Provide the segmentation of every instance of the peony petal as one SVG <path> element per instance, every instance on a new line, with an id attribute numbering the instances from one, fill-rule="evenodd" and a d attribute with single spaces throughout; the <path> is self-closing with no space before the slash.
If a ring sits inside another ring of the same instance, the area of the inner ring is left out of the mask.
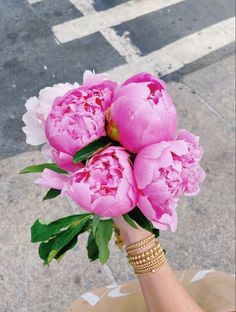
<path id="1" fill-rule="evenodd" d="M 175 232 L 177 229 L 177 215 L 175 210 L 174 209 L 171 213 L 171 214 L 164 213 L 158 221 L 159 227 L 159 228 L 163 230 L 163 229 L 167 227 L 167 229 L 171 229 L 172 232 Z"/>
<path id="2" fill-rule="evenodd" d="M 39 97 L 40 105 L 39 112 L 43 114 L 45 119 L 46 119 L 51 109 L 52 109 L 53 103 L 57 97 L 60 97 L 64 95 L 68 92 L 78 87 L 80 85 L 77 83 L 72 84 L 68 83 L 58 83 L 60 84 L 56 84 L 51 87 L 47 87 L 39 91 Z"/>
<path id="3" fill-rule="evenodd" d="M 123 86 L 125 86 L 131 83 L 136 83 L 149 82 L 153 82 L 160 85 L 160 88 L 166 89 L 166 85 L 165 85 L 164 81 L 163 81 L 157 77 L 149 73 L 145 72 L 141 72 L 139 73 L 134 75 L 127 79 L 122 85 Z"/>
<path id="4" fill-rule="evenodd" d="M 91 211 L 91 197 L 90 193 L 91 193 L 88 185 L 84 183 L 80 182 L 81 183 L 72 183 L 72 185 L 70 185 L 70 182 L 68 186 L 66 183 L 62 191 L 62 194 L 65 194 L 69 196 L 83 209 L 87 211 Z"/>
<path id="5" fill-rule="evenodd" d="M 178 129 L 177 138 L 175 139 L 180 140 L 184 140 L 188 142 L 193 144 L 194 145 L 198 145 L 199 143 L 199 138 L 200 137 L 196 136 L 190 132 L 185 129 L 180 129 L 179 131 Z"/>
<path id="6" fill-rule="evenodd" d="M 169 190 L 167 185 L 164 180 L 159 180 L 157 181 L 152 183 L 146 187 L 143 191 L 147 197 L 149 197 L 153 203 L 154 202 L 156 206 L 164 204 L 168 199 L 169 199 L 171 194 Z"/>
<path id="7" fill-rule="evenodd" d="M 139 208 L 149 221 L 150 220 L 155 220 L 156 216 L 155 210 L 154 209 L 151 203 L 148 199 L 148 198 L 140 194 L 138 200 L 138 206 Z"/>
<path id="8" fill-rule="evenodd" d="M 114 100 L 116 100 L 121 97 L 123 96 L 131 98 L 141 98 L 145 99 L 149 96 L 150 92 L 149 88 L 144 84 L 136 84 L 132 83 L 120 88 L 119 88 L 115 94 Z"/>
<path id="9" fill-rule="evenodd" d="M 73 156 L 70 156 L 72 155 L 66 153 L 60 152 L 54 149 L 52 149 L 52 152 L 53 158 L 57 164 L 60 168 L 65 170 L 69 172 L 74 172 L 82 168 L 83 167 L 82 163 L 73 164 Z"/>
<path id="10" fill-rule="evenodd" d="M 144 160 L 138 155 L 135 160 L 134 165 L 134 174 L 137 185 L 139 189 L 143 189 L 149 184 L 150 184 L 154 177 L 154 172 L 156 164 L 156 161 L 154 160 L 150 160 L 148 161 Z"/>
<path id="11" fill-rule="evenodd" d="M 44 130 L 40 125 L 35 117 L 32 113 L 33 112 L 28 111 L 23 115 L 22 119 L 25 124 L 25 127 L 22 128 L 23 131 L 26 135 L 26 143 L 34 146 L 36 145 L 40 145 L 46 142 L 47 140 L 45 135 Z"/>
<path id="12" fill-rule="evenodd" d="M 69 177 L 65 175 L 57 173 L 56 172 L 49 169 L 44 169 L 44 170 L 41 175 L 41 177 L 35 180 L 35 183 L 41 185 L 51 188 L 57 189 L 60 190 L 64 187 L 64 184 L 68 181 Z"/>
<path id="13" fill-rule="evenodd" d="M 125 200 L 125 199 L 118 201 L 112 196 L 103 196 L 93 202 L 92 207 L 92 211 L 96 214 L 105 217 L 115 217 L 120 216 L 132 210 L 133 208 L 134 207 L 130 206 L 130 202 Z"/>

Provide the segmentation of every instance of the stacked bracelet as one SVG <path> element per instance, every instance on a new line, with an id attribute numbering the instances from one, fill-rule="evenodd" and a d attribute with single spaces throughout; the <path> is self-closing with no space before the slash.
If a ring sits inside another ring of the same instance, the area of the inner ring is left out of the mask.
<path id="1" fill-rule="evenodd" d="M 130 245 L 126 247 L 127 255 L 129 262 L 133 267 L 136 274 L 139 275 L 143 275 L 150 274 L 155 272 L 163 266 L 167 261 L 164 252 L 159 243 L 154 240 L 154 234 L 143 240 Z M 147 246 L 152 246 L 147 249 L 146 251 Z"/>
<path id="2" fill-rule="evenodd" d="M 154 236 L 155 237 L 152 233 L 152 235 L 144 239 L 133 244 L 127 246 L 126 248 L 126 252 L 129 253 L 136 252 L 142 249 L 151 244 L 153 244 L 154 240 Z"/>

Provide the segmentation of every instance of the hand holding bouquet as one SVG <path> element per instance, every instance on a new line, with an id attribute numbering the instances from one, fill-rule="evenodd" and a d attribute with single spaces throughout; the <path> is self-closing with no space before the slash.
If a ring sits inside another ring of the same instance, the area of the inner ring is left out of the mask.
<path id="1" fill-rule="evenodd" d="M 103 265 L 109 258 L 109 244 L 113 230 L 117 235 L 118 231 L 111 218 L 122 216 L 132 226 L 136 228 L 137 224 L 158 236 L 160 230 L 177 231 L 177 217 L 176 208 L 181 195 L 196 195 L 199 191 L 199 184 L 205 179 L 205 172 L 199 165 L 203 152 L 199 144 L 199 138 L 184 129 L 176 132 L 177 118 L 176 109 L 163 81 L 148 73 L 140 73 L 128 79 L 121 85 L 104 75 L 85 71 L 83 84 L 60 84 L 41 90 L 38 97 L 30 98 L 26 103 L 27 111 L 23 117 L 26 142 L 32 145 L 44 144 L 41 151 L 48 160 L 46 163 L 25 168 L 21 173 L 41 172 L 41 176 L 34 182 L 49 188 L 44 200 L 52 199 L 58 196 L 66 196 L 72 199 L 85 213 L 70 216 L 48 223 L 37 220 L 32 227 L 32 242 L 40 242 L 39 253 L 45 264 L 49 264 L 53 259 L 60 260 L 65 253 L 76 245 L 78 235 L 88 231 L 88 256 L 92 261 L 98 258 Z"/>

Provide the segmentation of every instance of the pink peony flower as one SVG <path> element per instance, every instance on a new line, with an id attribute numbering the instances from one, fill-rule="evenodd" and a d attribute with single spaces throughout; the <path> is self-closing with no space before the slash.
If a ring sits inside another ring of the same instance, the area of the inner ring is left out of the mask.
<path id="1" fill-rule="evenodd" d="M 26 136 L 26 143 L 32 145 L 39 145 L 47 142 L 45 134 L 45 122 L 48 115 L 52 107 L 54 101 L 56 97 L 61 96 L 68 92 L 70 90 L 77 87 L 78 85 L 77 83 L 73 84 L 67 83 L 62 83 L 52 86 L 54 87 L 49 87 L 42 89 L 39 93 L 39 97 L 32 97 L 28 99 L 25 105 L 27 110 L 22 119 L 25 125 L 22 129 Z"/>
<path id="2" fill-rule="evenodd" d="M 55 173 L 50 173 L 50 170 L 45 169 L 41 177 L 34 182 L 50 187 L 61 189 L 63 195 L 67 195 L 70 197 L 83 209 L 104 217 L 111 217 L 120 216 L 128 212 L 134 208 L 137 202 L 137 191 L 132 168 L 129 159 L 129 154 L 121 147 L 115 147 L 111 146 L 94 155 L 85 166 L 72 174 L 66 176 Z"/>
<path id="3" fill-rule="evenodd" d="M 118 141 L 128 150 L 134 153 L 136 153 L 142 148 L 151 144 L 159 142 L 163 140 L 173 140 L 175 135 L 177 119 L 176 110 L 171 98 L 166 91 L 166 86 L 164 82 L 151 74 L 145 73 L 140 73 L 134 76 L 133 76 L 123 83 L 120 89 L 116 92 L 113 104 L 112 103 L 108 117 L 108 121 L 107 132 L 109 136 Z"/>
<path id="4" fill-rule="evenodd" d="M 67 93 L 63 96 L 56 99 L 46 121 L 46 136 L 51 146 L 56 150 L 73 156 L 80 149 L 96 139 L 102 136 L 106 135 L 105 130 L 105 115 L 106 109 L 110 106 L 117 83 L 107 79 L 106 75 L 97 75 L 87 72 L 86 71 L 84 84 L 83 85 Z"/>
<path id="5" fill-rule="evenodd" d="M 205 179 L 205 171 L 198 165 L 204 151 L 199 146 L 199 138 L 185 130 L 180 130 L 176 141 L 165 141 L 145 147 L 138 154 L 135 160 L 134 167 L 134 173 L 139 191 L 138 206 L 146 217 L 153 223 L 154 227 L 162 230 L 166 230 L 170 229 L 174 232 L 177 228 L 177 220 L 176 209 L 179 198 L 182 194 L 187 195 L 196 195 L 199 191 L 199 184 Z"/>

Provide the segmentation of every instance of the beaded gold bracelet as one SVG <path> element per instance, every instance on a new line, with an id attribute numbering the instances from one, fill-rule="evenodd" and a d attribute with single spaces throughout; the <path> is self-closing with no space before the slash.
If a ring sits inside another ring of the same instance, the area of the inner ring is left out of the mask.
<path id="1" fill-rule="evenodd" d="M 155 237 L 153 233 L 152 235 L 138 242 L 131 244 L 126 247 L 126 251 L 127 253 L 139 250 L 145 245 L 149 243 L 149 242 L 153 242 L 154 241 L 154 237 Z"/>
<path id="2" fill-rule="evenodd" d="M 163 254 L 160 254 L 156 255 L 152 257 L 142 258 L 144 259 L 136 261 L 130 262 L 129 262 L 133 267 L 140 266 L 145 266 L 143 265 L 148 264 L 154 261 L 159 260 L 165 257 L 165 255 Z"/>
<path id="3" fill-rule="evenodd" d="M 151 236 L 141 241 L 126 247 L 127 255 L 129 263 L 133 266 L 134 272 L 138 275 L 145 275 L 150 274 L 155 272 L 163 266 L 167 261 L 165 254 L 159 243 L 155 241 L 154 236 L 154 235 Z M 141 253 L 137 253 L 138 251 L 143 249 L 150 245 L 151 245 L 152 243 L 152 245 L 149 249 L 142 252 Z"/>
<path id="4" fill-rule="evenodd" d="M 160 269 L 167 263 L 167 259 L 165 258 L 162 262 L 157 265 L 154 266 L 149 268 L 145 271 L 136 271 L 134 272 L 138 275 L 148 275 L 154 273 Z"/>
<path id="5" fill-rule="evenodd" d="M 165 256 L 163 254 L 161 255 L 156 257 L 149 260 L 147 259 L 145 259 L 145 262 L 140 263 L 136 263 L 132 264 L 133 268 L 139 268 L 146 269 L 144 268 L 152 265 L 163 260 L 164 258 L 165 260 Z"/>
<path id="6" fill-rule="evenodd" d="M 141 264 L 140 263 L 136 264 L 132 264 L 133 268 L 144 268 L 148 266 L 152 265 L 163 260 L 164 258 L 165 260 L 165 256 L 163 255 L 160 256 L 146 261 Z"/>
<path id="7" fill-rule="evenodd" d="M 153 239 L 149 241 L 137 248 L 127 252 L 129 255 L 137 255 L 137 254 L 140 250 L 144 249 L 149 246 L 154 244 L 155 242 Z"/>
<path id="8" fill-rule="evenodd" d="M 152 242 L 152 243 L 156 244 L 153 247 L 146 251 L 140 254 L 132 254 L 128 253 L 128 259 L 131 261 L 135 260 L 139 260 L 146 257 L 147 256 L 151 256 L 153 254 L 155 255 L 161 252 L 162 250 L 159 244 L 160 243 Z"/>

